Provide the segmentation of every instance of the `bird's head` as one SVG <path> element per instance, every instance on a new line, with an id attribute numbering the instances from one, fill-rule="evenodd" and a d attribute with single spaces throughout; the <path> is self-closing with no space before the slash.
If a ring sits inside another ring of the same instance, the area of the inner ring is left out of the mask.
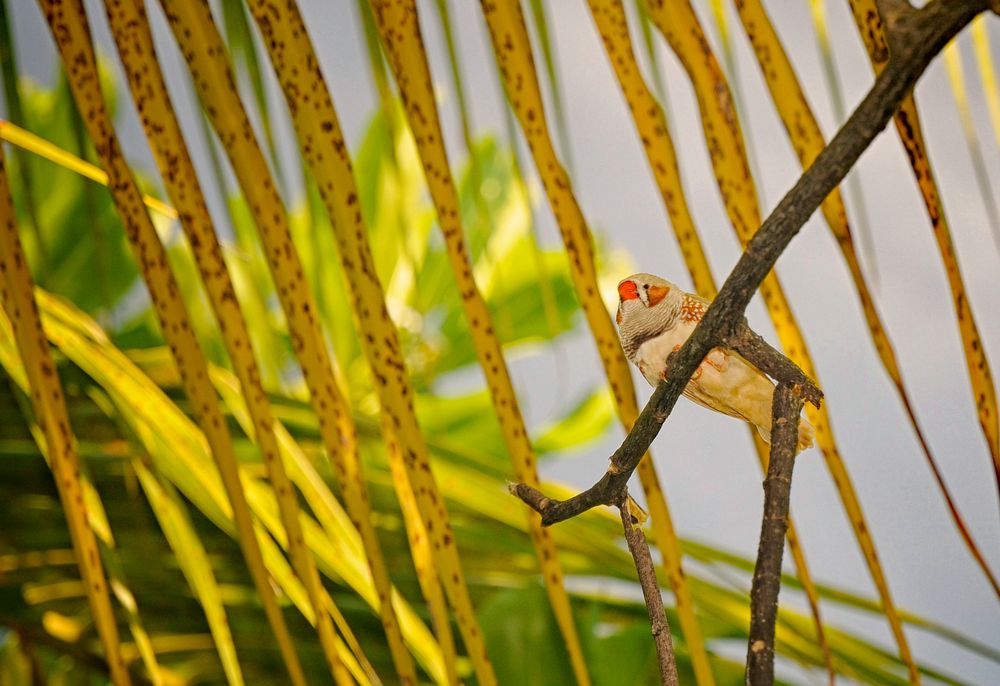
<path id="1" fill-rule="evenodd" d="M 618 285 L 619 302 L 616 320 L 623 349 L 630 360 L 642 341 L 659 335 L 671 326 L 680 309 L 684 294 L 682 290 L 674 284 L 656 276 L 644 273 L 638 273 L 623 279 Z"/>
<path id="2" fill-rule="evenodd" d="M 679 289 L 673 284 L 657 276 L 644 273 L 637 273 L 622 280 L 618 285 L 619 302 L 618 315 L 619 325 L 623 317 L 633 314 L 639 314 L 646 310 L 660 309 L 661 304 L 670 300 L 670 295 L 680 293 Z"/>

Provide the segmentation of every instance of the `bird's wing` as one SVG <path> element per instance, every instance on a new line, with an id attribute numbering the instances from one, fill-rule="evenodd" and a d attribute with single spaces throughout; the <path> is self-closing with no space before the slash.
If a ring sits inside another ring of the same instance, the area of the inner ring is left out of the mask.
<path id="1" fill-rule="evenodd" d="M 696 403 L 708 409 L 720 412 L 729 416 L 747 421 L 747 418 L 729 405 L 708 394 L 695 382 L 689 382 L 685 387 L 682 393 L 684 396 Z"/>
<path id="2" fill-rule="evenodd" d="M 701 405 L 729 416 L 745 420 L 752 424 L 770 426 L 769 414 L 773 385 L 770 380 L 735 351 L 715 347 L 701 364 L 702 374 L 696 373 L 683 392 L 686 397 Z M 763 413 L 758 406 L 762 401 L 765 406 Z"/>
<path id="3" fill-rule="evenodd" d="M 686 293 L 686 296 L 690 298 L 703 305 L 707 309 L 710 305 L 712 301 L 695 293 Z"/>

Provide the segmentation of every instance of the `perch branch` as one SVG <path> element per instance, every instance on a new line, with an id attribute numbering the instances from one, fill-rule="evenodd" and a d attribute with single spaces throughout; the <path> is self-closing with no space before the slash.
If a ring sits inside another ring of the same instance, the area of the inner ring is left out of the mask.
<path id="1" fill-rule="evenodd" d="M 616 503 L 619 508 L 626 540 L 634 561 L 650 619 L 651 632 L 655 640 L 662 685 L 667 686 L 678 686 L 678 677 L 671 635 L 660 592 L 650 551 L 644 535 L 639 527 L 634 523 L 633 518 L 628 509 L 626 497 Z"/>
<path id="2" fill-rule="evenodd" d="M 853 114 L 762 224 L 694 332 L 678 352 L 670 356 L 668 380 L 660 383 L 611 461 L 608 471 L 594 486 L 565 501 L 555 500 L 524 484 L 512 485 L 509 490 L 542 515 L 543 524 L 550 525 L 577 515 L 597 505 L 612 505 L 619 501 L 628 480 L 662 426 L 692 374 L 710 350 L 731 340 L 740 343 L 745 308 L 759 285 L 795 235 L 883 129 L 933 59 L 953 37 L 981 12 L 991 8 L 991 0 L 935 0 L 894 25 L 893 52 L 888 64 Z M 819 395 L 808 390 L 810 382 L 771 360 L 769 372 L 780 382 L 801 384 L 805 399 L 818 404 Z M 765 361 L 768 357 L 762 349 L 757 351 Z M 756 345 L 749 340 L 747 350 Z"/>
<path id="3" fill-rule="evenodd" d="M 781 579 L 781 568 L 785 535 L 787 530 L 791 484 L 794 464 L 800 414 L 803 404 L 799 386 L 783 382 L 778 385 L 774 395 L 772 415 L 772 439 L 769 465 L 764 484 L 765 498 L 757 558 L 751 590 L 751 617 L 746 668 L 746 683 L 756 686 L 770 686 L 774 681 L 774 646 L 775 628 Z"/>
<path id="4" fill-rule="evenodd" d="M 782 353 L 771 345 L 749 327 L 744 320 L 737 325 L 735 332 L 723 338 L 723 345 L 727 348 L 734 350 L 760 370 L 769 376 L 780 381 L 795 384 L 801 387 L 803 400 L 811 403 L 818 407 L 823 395 L 820 390 L 799 367 Z"/>

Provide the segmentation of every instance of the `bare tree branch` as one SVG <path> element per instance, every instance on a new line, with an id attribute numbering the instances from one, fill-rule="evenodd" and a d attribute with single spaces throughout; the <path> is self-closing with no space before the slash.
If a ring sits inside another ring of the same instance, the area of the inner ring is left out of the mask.
<path id="1" fill-rule="evenodd" d="M 799 420 L 803 402 L 798 385 L 781 382 L 776 389 L 773 402 L 770 462 L 764 483 L 765 499 L 757 558 L 751 590 L 751 616 L 746 667 L 746 682 L 754 686 L 770 686 L 774 681 L 774 641 L 784 542 L 788 524 L 790 493 L 798 433 Z"/>
<path id="2" fill-rule="evenodd" d="M 809 402 L 818 407 L 823 397 L 823 393 L 803 371 L 781 352 L 773 347 L 743 321 L 737 325 L 735 332 L 723 338 L 724 347 L 734 350 L 760 370 L 774 379 L 800 386 L 803 400 Z"/>
<path id="3" fill-rule="evenodd" d="M 671 635 L 662 600 L 650 551 L 644 535 L 641 530 L 635 523 L 628 510 L 627 497 L 617 503 L 623 525 L 626 540 L 634 561 L 650 619 L 651 631 L 655 641 L 662 684 L 666 686 L 678 686 L 678 677 Z"/>

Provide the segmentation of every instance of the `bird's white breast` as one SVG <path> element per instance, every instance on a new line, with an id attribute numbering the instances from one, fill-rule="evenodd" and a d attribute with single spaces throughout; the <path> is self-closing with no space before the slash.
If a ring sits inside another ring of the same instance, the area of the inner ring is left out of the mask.
<path id="1" fill-rule="evenodd" d="M 635 356 L 635 362 L 648 382 L 655 387 L 663 377 L 668 356 L 684 343 L 694 329 L 678 321 L 678 324 L 661 334 L 642 343 L 637 350 Z"/>

